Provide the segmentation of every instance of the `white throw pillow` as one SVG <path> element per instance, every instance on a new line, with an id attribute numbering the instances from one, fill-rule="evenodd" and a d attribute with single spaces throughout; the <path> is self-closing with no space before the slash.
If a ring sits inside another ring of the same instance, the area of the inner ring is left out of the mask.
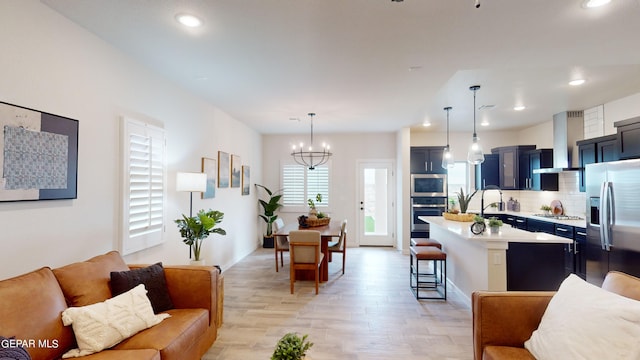
<path id="1" fill-rule="evenodd" d="M 78 357 L 92 354 L 113 346 L 140 331 L 155 325 L 171 315 L 161 314 L 155 315 L 143 283 L 128 291 L 103 302 L 81 307 L 71 307 L 62 312 L 62 321 L 65 326 L 72 325 L 79 348 L 71 350 L 64 354 L 62 358 Z"/>
<path id="2" fill-rule="evenodd" d="M 551 300 L 545 312 L 538 328 L 525 343 L 525 347 L 537 360 L 556 359 L 598 359 L 640 359 L 640 301 L 636 301 L 602 289 L 586 282 L 573 274 L 564 280 L 558 291 Z"/>

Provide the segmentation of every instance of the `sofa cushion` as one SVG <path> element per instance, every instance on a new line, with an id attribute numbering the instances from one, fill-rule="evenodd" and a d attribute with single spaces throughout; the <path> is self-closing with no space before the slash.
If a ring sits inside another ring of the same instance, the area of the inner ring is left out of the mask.
<path id="1" fill-rule="evenodd" d="M 72 325 L 79 348 L 71 350 L 64 354 L 63 358 L 83 356 L 101 351 L 112 346 L 144 329 L 154 326 L 170 315 L 166 314 L 155 315 L 145 291 L 144 285 L 140 284 L 133 289 L 103 302 L 93 304 L 82 307 L 72 307 L 65 310 L 62 314 L 63 325 Z"/>
<path id="2" fill-rule="evenodd" d="M 483 356 L 483 360 L 536 360 L 529 351 L 524 348 L 511 347 L 503 346 L 487 346 L 484 350 Z"/>
<path id="3" fill-rule="evenodd" d="M 191 358 L 188 354 L 193 353 L 192 347 L 196 344 L 201 343 L 200 338 L 207 335 L 209 328 L 209 315 L 207 310 L 201 309 L 174 309 L 166 312 L 172 316 L 163 321 L 159 324 L 143 331 L 123 341 L 114 347 L 114 349 L 142 349 L 147 348 L 156 349 L 160 351 L 162 359 L 176 359 Z"/>
<path id="4" fill-rule="evenodd" d="M 63 292 L 69 306 L 84 306 L 104 301 L 112 296 L 109 284 L 111 271 L 125 271 L 130 270 L 117 251 L 113 251 L 106 254 L 95 257 L 83 262 L 79 262 L 67 265 L 53 270 Z"/>
<path id="5" fill-rule="evenodd" d="M 63 326 L 60 317 L 61 312 L 67 308 L 64 296 L 50 268 L 45 267 L 35 271 L 12 278 L 0 281 L 0 298 L 2 302 L 0 306 L 0 335 L 25 340 L 33 340 L 32 346 L 25 347 L 34 360 L 49 359 L 57 359 L 74 344 L 74 338 L 71 329 Z"/>
<path id="6" fill-rule="evenodd" d="M 128 271 L 114 272 L 110 273 L 112 295 L 116 296 L 129 290 L 142 283 L 148 291 L 147 295 L 150 300 L 155 313 L 159 313 L 173 308 L 173 304 L 169 295 L 168 291 L 163 267 L 161 262 L 153 265 Z"/>
<path id="7" fill-rule="evenodd" d="M 633 300 L 605 290 L 588 283 L 572 273 L 562 284 L 549 303 L 538 328 L 525 343 L 525 348 L 529 350 L 536 359 L 640 359 L 640 301 Z"/>

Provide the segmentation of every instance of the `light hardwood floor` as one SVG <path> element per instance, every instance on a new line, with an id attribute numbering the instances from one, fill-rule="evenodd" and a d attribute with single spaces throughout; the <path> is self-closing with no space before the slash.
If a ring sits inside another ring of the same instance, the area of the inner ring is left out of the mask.
<path id="1" fill-rule="evenodd" d="M 296 281 L 294 295 L 290 294 L 288 256 L 285 252 L 285 267 L 276 274 L 273 249 L 259 249 L 225 272 L 224 322 L 218 333 L 218 339 L 203 358 L 207 360 L 220 359 L 268 360 L 279 338 L 289 331 L 307 335 L 314 345 L 308 353 L 308 358 L 315 360 L 356 359 L 380 360 L 395 359 L 473 359 L 472 344 L 471 315 L 469 307 L 450 291 L 446 302 L 441 300 L 416 300 L 409 288 L 409 257 L 391 248 L 348 248 L 345 276 L 341 274 L 341 254 L 335 254 L 329 266 L 329 281 L 320 285 L 319 295 L 315 295 L 314 281 Z"/>

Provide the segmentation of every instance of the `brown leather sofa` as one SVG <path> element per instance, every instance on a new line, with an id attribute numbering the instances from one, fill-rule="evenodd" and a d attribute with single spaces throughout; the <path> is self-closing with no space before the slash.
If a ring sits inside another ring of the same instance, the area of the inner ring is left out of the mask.
<path id="1" fill-rule="evenodd" d="M 499 292 L 487 292 L 479 291 L 472 294 L 474 360 L 490 360 L 505 359 L 515 360 L 526 359 L 535 359 L 524 347 L 525 342 L 538 327 L 547 306 L 555 292 L 531 292 L 521 291 Z M 605 278 L 602 288 L 632 299 L 640 300 L 640 279 L 620 272 L 610 272 Z"/>
<path id="2" fill-rule="evenodd" d="M 47 267 L 9 279 L 0 281 L 0 336 L 11 337 L 25 341 L 25 347 L 34 360 L 60 359 L 65 352 L 76 347 L 74 332 L 70 326 L 62 326 L 61 313 L 69 306 L 82 306 L 106 300 L 112 296 L 109 284 L 111 271 L 123 271 L 144 266 L 140 265 L 127 266 L 117 251 L 113 251 L 85 261 L 54 269 Z M 89 360 L 115 359 L 120 360 L 171 360 L 200 359 L 217 338 L 217 329 L 221 322 L 221 302 L 222 276 L 215 267 L 201 266 L 165 266 L 164 270 L 169 294 L 175 308 L 167 311 L 171 316 L 155 326 L 140 332 L 109 349 L 81 358 Z"/>

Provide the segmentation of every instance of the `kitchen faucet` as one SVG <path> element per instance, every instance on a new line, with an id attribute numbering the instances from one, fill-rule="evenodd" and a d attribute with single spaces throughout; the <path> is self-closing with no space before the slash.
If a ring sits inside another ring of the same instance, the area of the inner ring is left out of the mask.
<path id="1" fill-rule="evenodd" d="M 484 210 L 488 207 L 495 203 L 488 204 L 485 208 L 484 203 L 484 195 L 485 191 L 490 190 L 498 190 L 500 194 L 500 196 L 499 209 L 502 210 L 502 206 L 503 200 L 502 195 L 503 195 L 501 190 L 498 186 L 492 185 L 488 185 L 482 190 L 481 199 L 481 209 L 480 216 L 484 218 Z"/>

